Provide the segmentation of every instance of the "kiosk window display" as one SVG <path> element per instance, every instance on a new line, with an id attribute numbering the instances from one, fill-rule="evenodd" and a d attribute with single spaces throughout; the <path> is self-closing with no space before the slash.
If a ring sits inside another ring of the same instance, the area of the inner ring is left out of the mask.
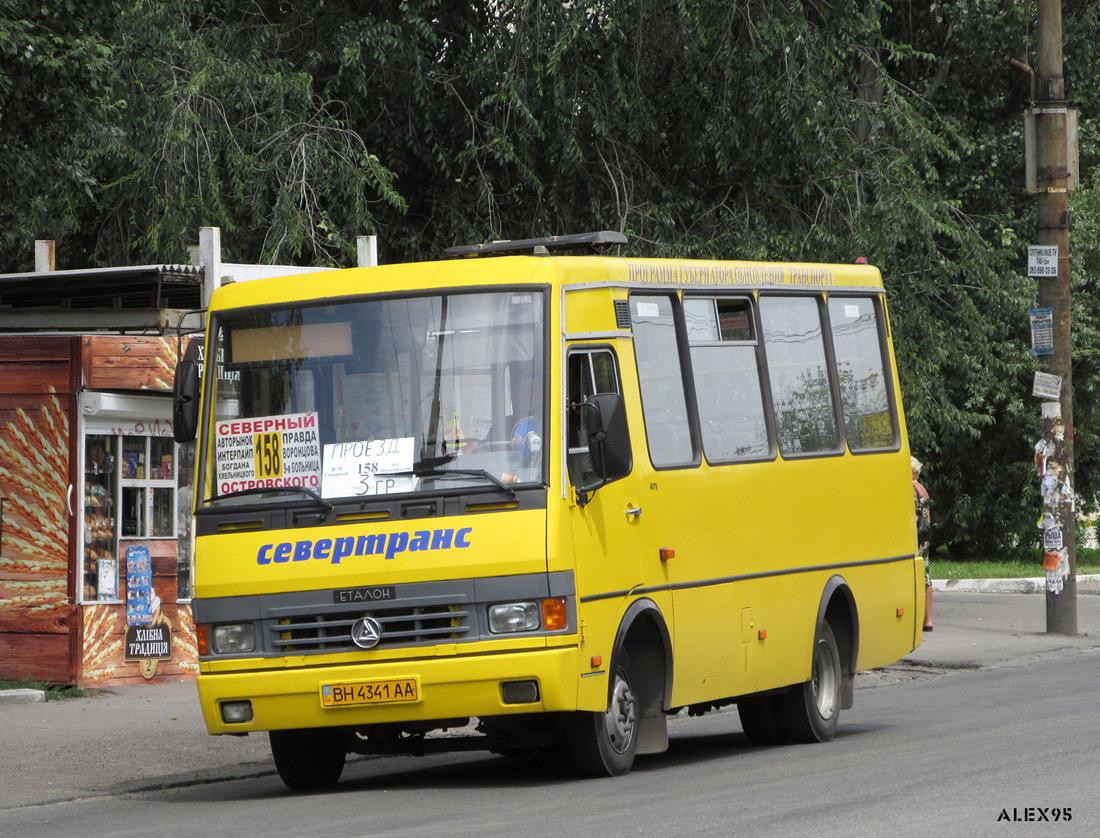
<path id="1" fill-rule="evenodd" d="M 124 558 L 128 539 L 175 539 L 176 505 L 176 448 L 171 436 L 149 435 L 144 423 L 138 422 L 127 428 L 111 428 L 121 433 L 103 433 L 91 428 L 84 438 L 83 550 L 84 562 L 83 601 L 120 601 L 122 597 L 120 586 L 120 558 Z"/>

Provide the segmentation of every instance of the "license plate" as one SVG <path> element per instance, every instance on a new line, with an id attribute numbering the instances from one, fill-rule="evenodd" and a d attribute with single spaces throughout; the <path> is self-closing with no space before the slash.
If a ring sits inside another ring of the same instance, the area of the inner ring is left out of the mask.
<path id="1" fill-rule="evenodd" d="M 354 706 L 372 704 L 419 701 L 419 690 L 416 678 L 395 679 L 353 682 L 321 685 L 321 698 L 323 706 L 328 707 Z"/>

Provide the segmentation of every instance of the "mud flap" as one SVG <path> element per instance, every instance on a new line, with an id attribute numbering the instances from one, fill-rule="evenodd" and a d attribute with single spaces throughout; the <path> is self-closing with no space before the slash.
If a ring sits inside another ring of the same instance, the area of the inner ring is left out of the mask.
<path id="1" fill-rule="evenodd" d="M 661 753 L 667 751 L 669 743 L 667 717 L 659 705 L 645 708 L 639 725 L 638 736 L 637 754 Z"/>
<path id="2" fill-rule="evenodd" d="M 851 709 L 854 705 L 854 674 L 849 671 L 845 670 L 842 675 L 841 684 L 841 709 Z"/>

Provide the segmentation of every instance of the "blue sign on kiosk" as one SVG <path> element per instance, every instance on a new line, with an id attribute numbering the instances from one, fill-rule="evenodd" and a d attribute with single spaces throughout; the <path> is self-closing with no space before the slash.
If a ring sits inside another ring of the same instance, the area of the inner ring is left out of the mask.
<path id="1" fill-rule="evenodd" d="M 154 616 L 154 592 L 152 584 L 152 573 L 150 552 L 148 546 L 130 546 L 126 548 L 127 610 L 127 626 L 147 626 L 152 624 Z"/>

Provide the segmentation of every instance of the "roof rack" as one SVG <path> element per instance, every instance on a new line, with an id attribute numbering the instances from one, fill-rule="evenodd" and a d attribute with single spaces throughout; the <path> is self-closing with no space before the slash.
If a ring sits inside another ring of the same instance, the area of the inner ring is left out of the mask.
<path id="1" fill-rule="evenodd" d="M 548 255 L 555 253 L 574 251 L 582 251 L 594 254 L 605 254 L 613 247 L 627 244 L 626 235 L 612 231 L 595 232 L 519 240 L 497 241 L 479 244 L 448 247 L 444 252 L 449 257 L 470 257 L 526 254 L 535 255 Z"/>

